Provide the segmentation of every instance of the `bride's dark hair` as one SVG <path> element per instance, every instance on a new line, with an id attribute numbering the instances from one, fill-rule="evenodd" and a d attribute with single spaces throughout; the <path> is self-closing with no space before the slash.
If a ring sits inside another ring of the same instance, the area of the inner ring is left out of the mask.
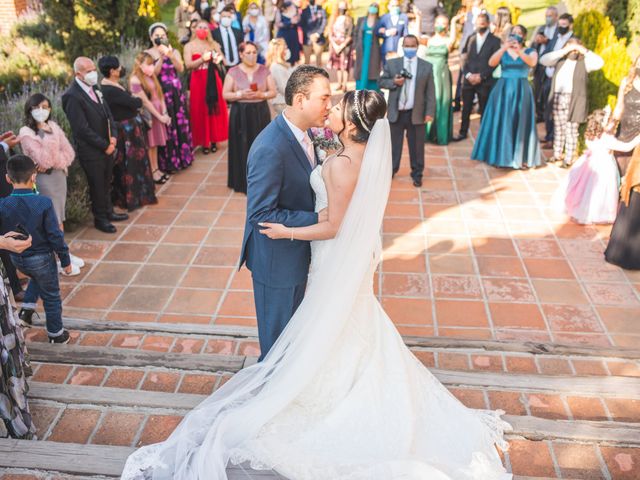
<path id="1" fill-rule="evenodd" d="M 387 109 L 387 105 L 383 95 L 381 93 L 371 90 L 358 90 L 347 92 L 343 98 L 342 118 L 344 127 L 338 134 L 338 138 L 345 132 L 347 120 L 356 126 L 355 132 L 350 135 L 350 140 L 357 143 L 367 143 L 370 133 L 377 120 L 384 118 Z"/>

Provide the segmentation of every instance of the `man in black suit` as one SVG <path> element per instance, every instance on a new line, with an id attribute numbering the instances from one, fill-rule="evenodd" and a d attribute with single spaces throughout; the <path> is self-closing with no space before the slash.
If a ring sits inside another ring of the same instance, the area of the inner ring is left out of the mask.
<path id="1" fill-rule="evenodd" d="M 471 113 L 475 94 L 478 98 L 481 116 L 494 83 L 493 76 L 494 67 L 489 66 L 489 60 L 493 54 L 501 48 L 501 41 L 489 31 L 489 16 L 483 12 L 476 17 L 476 33 L 470 36 L 462 52 L 465 57 L 463 68 L 461 74 L 463 78 L 462 95 L 463 104 L 461 126 L 459 135 L 453 138 L 453 141 L 460 141 L 466 138 L 468 134 Z"/>
<path id="2" fill-rule="evenodd" d="M 240 63 L 239 51 L 238 47 L 244 40 L 244 36 L 242 30 L 231 27 L 236 13 L 233 5 L 226 5 L 220 13 L 220 25 L 212 34 L 214 40 L 221 46 L 225 59 L 225 63 L 229 68 Z"/>
<path id="3" fill-rule="evenodd" d="M 73 64 L 75 79 L 62 96 L 62 105 L 71 127 L 76 154 L 87 178 L 95 227 L 106 233 L 115 233 L 116 229 L 110 222 L 121 221 L 128 219 L 128 215 L 115 213 L 111 201 L 111 186 L 116 139 L 116 128 L 109 108 L 103 101 L 101 92 L 97 88 L 97 70 L 92 60 L 85 57 L 78 57 Z"/>
<path id="4" fill-rule="evenodd" d="M 545 25 L 539 26 L 534 33 L 531 47 L 537 51 L 539 58 L 546 53 L 553 51 L 558 37 L 558 10 L 554 5 L 547 8 L 545 15 Z M 551 83 L 545 72 L 545 68 L 539 61 L 534 69 L 533 86 L 536 109 L 536 118 L 537 122 L 541 122 L 545 120 L 545 108 L 549 94 Z"/>
<path id="5" fill-rule="evenodd" d="M 327 25 L 327 14 L 322 5 L 322 0 L 309 0 L 309 5 L 302 11 L 300 23 L 303 31 L 303 49 L 305 57 L 305 64 L 311 64 L 311 55 L 314 54 L 316 66 L 320 67 L 322 60 L 322 55 L 326 42 L 324 31 Z"/>
<path id="6" fill-rule="evenodd" d="M 414 187 L 421 187 L 424 168 L 424 135 L 426 124 L 434 119 L 436 106 L 435 86 L 431 64 L 417 57 L 418 43 L 417 37 L 413 35 L 406 35 L 403 40 L 403 48 L 404 56 L 387 60 L 378 83 L 380 88 L 389 89 L 388 114 L 392 144 L 392 171 L 395 176 L 399 168 L 405 131 L 407 138 L 410 158 L 411 174 Z"/>

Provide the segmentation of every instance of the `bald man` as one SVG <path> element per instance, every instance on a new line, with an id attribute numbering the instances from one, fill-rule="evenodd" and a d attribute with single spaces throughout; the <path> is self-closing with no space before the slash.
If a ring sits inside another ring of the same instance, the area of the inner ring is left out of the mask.
<path id="1" fill-rule="evenodd" d="M 90 58 L 80 57 L 75 60 L 73 65 L 75 77 L 72 83 L 62 96 L 62 105 L 71 127 L 77 157 L 87 177 L 94 219 L 94 224 L 97 229 L 106 233 L 115 233 L 116 229 L 111 222 L 126 220 L 129 215 L 114 213 L 111 201 L 111 184 L 116 143 L 116 131 L 112 116 L 107 104 L 103 102 L 101 92 L 97 89 L 98 77 L 96 66 Z"/>

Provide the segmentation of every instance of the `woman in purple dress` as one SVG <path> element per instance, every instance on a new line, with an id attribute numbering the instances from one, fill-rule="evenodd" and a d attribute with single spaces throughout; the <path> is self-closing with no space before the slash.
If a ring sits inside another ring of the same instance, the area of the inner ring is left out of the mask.
<path id="1" fill-rule="evenodd" d="M 184 65 L 179 51 L 170 46 L 167 35 L 167 27 L 161 23 L 155 23 L 148 29 L 152 45 L 147 51 L 155 60 L 155 73 L 159 80 L 163 90 L 167 113 L 171 118 L 171 123 L 167 128 L 168 136 L 166 146 L 158 148 L 158 160 L 160 171 L 171 172 L 185 168 L 191 165 L 194 159 L 191 132 L 184 94 L 179 75 L 184 72 Z"/>

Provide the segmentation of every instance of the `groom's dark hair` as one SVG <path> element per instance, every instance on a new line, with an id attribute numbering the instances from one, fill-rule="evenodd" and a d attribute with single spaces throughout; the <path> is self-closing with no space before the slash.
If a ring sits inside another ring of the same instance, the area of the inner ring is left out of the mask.
<path id="1" fill-rule="evenodd" d="M 320 76 L 330 79 L 327 71 L 318 67 L 310 65 L 301 65 L 293 71 L 285 87 L 285 101 L 287 105 L 291 106 L 293 102 L 293 97 L 299 93 L 303 93 L 308 98 L 310 91 L 310 87 L 313 82 L 315 77 Z"/>

